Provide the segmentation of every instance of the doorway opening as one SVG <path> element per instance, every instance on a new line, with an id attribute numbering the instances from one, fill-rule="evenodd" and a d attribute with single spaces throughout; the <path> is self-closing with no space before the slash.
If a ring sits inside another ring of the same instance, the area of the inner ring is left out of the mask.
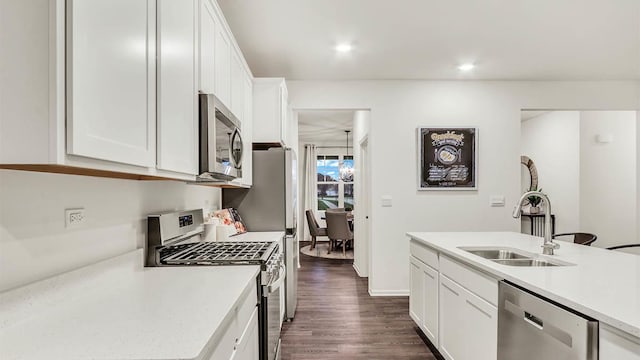
<path id="1" fill-rule="evenodd" d="M 370 212 L 370 188 L 368 178 L 368 145 L 369 111 L 365 110 L 296 110 L 299 144 L 298 144 L 300 184 L 299 188 L 300 220 L 298 225 L 301 243 L 301 251 L 303 255 L 351 261 L 360 276 L 368 276 L 369 264 L 369 241 L 368 220 Z"/>
<path id="2" fill-rule="evenodd" d="M 552 207 L 551 230 L 556 239 L 580 243 L 582 238 L 596 239 L 588 245 L 605 248 L 639 242 L 638 222 L 640 203 L 638 199 L 638 174 L 640 162 L 638 140 L 640 113 L 633 111 L 554 111 L 528 110 L 521 113 L 521 160 L 522 164 L 521 185 L 522 193 L 531 190 L 537 190 L 549 196 Z M 538 235 L 545 231 L 544 214 L 548 211 L 546 204 L 540 203 L 534 198 L 522 207 L 522 232 Z M 628 252 L 638 252 L 636 247 Z"/>

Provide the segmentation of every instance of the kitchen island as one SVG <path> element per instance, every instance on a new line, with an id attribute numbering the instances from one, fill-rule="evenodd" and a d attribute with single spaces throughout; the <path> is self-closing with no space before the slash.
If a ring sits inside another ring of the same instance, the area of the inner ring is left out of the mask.
<path id="1" fill-rule="evenodd" d="M 599 321 L 600 325 L 600 360 L 640 359 L 640 256 L 563 242 L 554 256 L 541 255 L 542 238 L 523 234 L 506 232 L 424 233 L 413 232 L 407 234 L 410 238 L 411 266 L 410 313 L 421 329 L 446 358 L 458 360 L 471 359 L 496 359 L 498 287 L 499 280 L 506 280 L 543 297 Z M 500 264 L 473 254 L 460 248 L 486 248 L 490 247 L 513 248 L 541 259 L 559 262 L 567 266 L 523 267 Z M 457 321 L 465 321 L 466 325 L 461 328 Z M 458 300 L 461 308 L 455 308 Z"/>
<path id="2" fill-rule="evenodd" d="M 256 279 L 260 266 L 188 266 L 143 268 L 143 250 L 139 249 L 130 253 L 36 283 L 0 294 L 0 359 L 200 359 L 229 358 L 235 348 L 234 339 L 238 340 L 247 324 L 254 324 L 257 336 L 257 315 Z M 257 360 L 257 337 L 247 339 L 256 343 L 254 356 Z"/>

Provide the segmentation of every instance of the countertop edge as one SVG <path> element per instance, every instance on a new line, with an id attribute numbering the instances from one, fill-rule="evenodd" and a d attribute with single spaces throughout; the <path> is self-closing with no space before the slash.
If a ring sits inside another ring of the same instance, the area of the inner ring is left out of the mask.
<path id="1" fill-rule="evenodd" d="M 640 339 L 640 328 L 634 326 L 612 318 L 598 311 L 557 295 L 556 294 L 531 284 L 521 279 L 487 266 L 479 262 L 451 251 L 445 247 L 439 246 L 423 238 L 416 232 L 405 232 L 406 236 L 423 244 L 447 255 L 472 267 L 499 279 L 504 279 L 526 288 L 538 294 L 591 317 L 603 322 L 612 327 L 636 337 Z"/>

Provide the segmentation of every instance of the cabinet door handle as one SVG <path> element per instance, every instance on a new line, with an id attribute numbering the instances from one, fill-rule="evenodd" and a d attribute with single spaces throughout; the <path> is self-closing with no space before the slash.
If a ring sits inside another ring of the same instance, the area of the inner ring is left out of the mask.
<path id="1" fill-rule="evenodd" d="M 435 279 L 435 278 L 432 274 L 428 272 L 424 272 L 424 274 L 425 274 L 430 277 L 430 278 Z"/>
<path id="2" fill-rule="evenodd" d="M 492 315 L 488 313 L 475 304 L 468 300 L 466 300 L 467 303 L 485 315 L 490 318 L 492 318 Z"/>
<path id="3" fill-rule="evenodd" d="M 444 283 L 441 283 L 441 285 L 450 291 L 457 296 L 459 296 L 459 294 L 454 290 L 448 286 Z"/>

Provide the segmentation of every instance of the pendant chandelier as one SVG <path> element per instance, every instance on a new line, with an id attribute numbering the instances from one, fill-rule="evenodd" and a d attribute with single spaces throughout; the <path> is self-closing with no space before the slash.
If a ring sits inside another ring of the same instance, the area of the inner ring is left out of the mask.
<path id="1" fill-rule="evenodd" d="M 352 165 L 352 161 L 348 163 L 344 159 L 340 163 L 340 177 L 343 182 L 352 182 L 353 178 L 354 170 Z M 346 150 L 347 154 L 345 157 L 349 157 L 349 136 L 350 130 L 345 130 L 346 136 Z"/>

